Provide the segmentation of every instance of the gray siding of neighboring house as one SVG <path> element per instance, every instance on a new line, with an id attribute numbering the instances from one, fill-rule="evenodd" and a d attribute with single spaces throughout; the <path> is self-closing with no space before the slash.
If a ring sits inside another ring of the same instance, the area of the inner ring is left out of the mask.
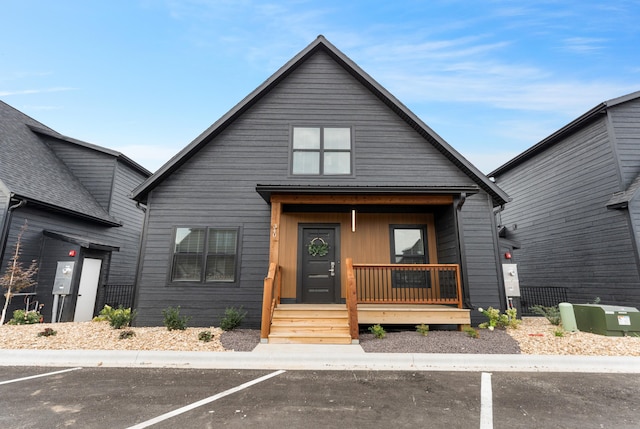
<path id="1" fill-rule="evenodd" d="M 154 189 L 148 199 L 149 214 L 138 286 L 138 324 L 161 324 L 161 309 L 179 304 L 194 324 L 205 326 L 218 322 L 225 306 L 242 304 L 249 312 L 246 324 L 259 325 L 263 282 L 268 267 L 270 208 L 255 191 L 256 184 L 300 185 L 313 184 L 352 186 L 384 186 L 471 185 L 476 184 L 325 53 L 319 52 L 305 62 L 206 146 Z M 168 281 L 171 262 L 172 228 L 176 226 L 241 227 L 241 266 L 238 283 L 233 286 L 222 284 L 173 285 Z M 290 135 L 292 126 L 352 126 L 354 140 L 355 174 L 353 178 L 303 178 L 289 176 Z M 483 205 L 480 210 L 491 210 Z"/>
<path id="2" fill-rule="evenodd" d="M 96 225 L 51 212 L 40 210 L 33 206 L 28 205 L 13 212 L 12 225 L 5 256 L 6 261 L 15 245 L 19 231 L 26 219 L 28 227 L 23 236 L 21 245 L 23 250 L 20 260 L 26 268 L 33 259 L 40 263 L 41 253 L 44 240 L 42 230 L 51 230 L 84 237 L 93 241 L 118 247 L 117 238 L 113 233 L 114 228 L 104 227 L 96 227 Z M 41 302 L 46 302 L 47 306 L 43 312 L 46 318 L 50 318 L 51 312 L 50 304 L 52 300 L 51 295 L 54 277 L 50 276 L 51 272 L 46 270 L 38 274 L 38 284 L 36 288 Z M 66 246 L 69 250 L 79 250 L 78 245 L 69 242 Z M 65 256 L 62 260 L 79 260 L 79 258 L 69 258 Z M 66 247 L 61 241 L 60 247 Z"/>
<path id="3" fill-rule="evenodd" d="M 136 202 L 129 197 L 133 189 L 145 180 L 146 176 L 122 162 L 117 162 L 115 167 L 110 208 L 110 214 L 122 223 L 122 227 L 112 228 L 106 231 L 106 236 L 120 247 L 120 252 L 113 252 L 109 277 L 109 284 L 134 284 L 137 266 L 137 262 L 144 219 L 144 211 L 136 207 Z"/>
<path id="4" fill-rule="evenodd" d="M 625 190 L 640 173 L 640 139 L 640 100 L 636 100 L 638 99 L 611 107 L 608 112 L 615 137 L 616 149 L 620 165 L 620 169 L 622 177 L 622 186 L 621 190 Z"/>
<path id="5" fill-rule="evenodd" d="M 501 223 L 509 228 L 507 237 L 521 242 L 521 249 L 516 251 L 517 255 L 520 285 L 535 287 L 546 286 L 569 287 L 569 300 L 576 303 L 589 302 L 599 296 L 604 303 L 630 304 L 640 306 L 639 276 L 635 261 L 627 214 L 624 210 L 608 210 L 605 205 L 614 192 L 621 190 L 605 116 L 602 117 L 521 164 L 496 177 L 496 183 L 514 199 L 506 205 L 500 216 Z"/>
<path id="6" fill-rule="evenodd" d="M 50 137 L 42 136 L 42 140 L 51 148 L 58 158 L 62 160 L 70 171 L 77 177 L 84 186 L 104 209 L 108 211 L 110 208 L 112 183 L 117 162 L 116 158 L 110 155 L 88 148 L 75 144 L 55 139 Z"/>

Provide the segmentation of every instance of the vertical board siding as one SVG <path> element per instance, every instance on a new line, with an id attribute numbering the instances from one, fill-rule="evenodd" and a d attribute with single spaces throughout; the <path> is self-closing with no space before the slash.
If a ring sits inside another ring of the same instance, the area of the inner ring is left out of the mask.
<path id="1" fill-rule="evenodd" d="M 260 319 L 263 279 L 268 269 L 270 207 L 255 191 L 256 184 L 358 186 L 465 186 L 476 184 L 405 122 L 325 53 L 320 50 L 301 65 L 153 190 L 150 196 L 148 225 L 139 285 L 138 324 L 161 324 L 160 310 L 170 305 L 180 305 L 185 313 L 193 318 L 192 323 L 206 325 L 219 318 L 226 306 L 242 304 L 249 312 L 246 323 L 258 326 Z M 168 282 L 171 254 L 171 235 L 173 226 L 242 226 L 242 259 L 239 284 L 231 286 L 222 284 L 172 285 Z M 289 175 L 290 130 L 292 126 L 336 126 L 351 127 L 354 141 L 354 177 L 294 177 Z"/>
<path id="2" fill-rule="evenodd" d="M 516 251 L 521 286 L 530 287 L 550 286 L 569 287 L 569 299 L 575 302 L 586 302 L 598 297 L 609 303 L 640 305 L 639 280 L 626 211 L 608 210 L 605 206 L 613 193 L 620 190 L 614 157 L 607 132 L 606 120 L 602 118 L 507 172 L 497 177 L 497 184 L 514 199 L 506 205 L 500 216 L 501 223 L 507 227 L 507 238 L 519 241 L 522 247 Z"/>

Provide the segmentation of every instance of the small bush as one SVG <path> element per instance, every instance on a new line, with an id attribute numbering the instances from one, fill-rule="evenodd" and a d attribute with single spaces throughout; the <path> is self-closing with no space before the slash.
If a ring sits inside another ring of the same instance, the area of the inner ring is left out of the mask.
<path id="1" fill-rule="evenodd" d="M 467 334 L 469 337 L 474 338 L 479 338 L 479 332 L 475 328 L 468 326 L 467 326 L 463 328 L 463 332 Z"/>
<path id="2" fill-rule="evenodd" d="M 379 323 L 368 328 L 370 332 L 372 332 L 375 338 L 382 339 L 386 336 L 386 332 L 384 329 Z"/>
<path id="3" fill-rule="evenodd" d="M 429 325 L 423 324 L 421 324 L 416 326 L 416 331 L 423 336 L 427 336 L 429 331 Z"/>
<path id="4" fill-rule="evenodd" d="M 57 333 L 58 332 L 51 328 L 45 328 L 45 329 L 37 334 L 38 337 L 44 337 L 55 336 Z"/>
<path id="5" fill-rule="evenodd" d="M 199 332 L 198 337 L 199 340 L 205 342 L 209 342 L 211 341 L 213 336 L 212 335 L 211 331 L 207 330 Z"/>
<path id="6" fill-rule="evenodd" d="M 116 310 L 109 305 L 105 305 L 98 315 L 92 320 L 97 321 L 107 321 L 113 329 L 119 329 L 130 326 L 137 313 L 136 310 L 132 311 L 131 308 L 123 308 L 123 306 L 119 306 Z"/>
<path id="7" fill-rule="evenodd" d="M 129 329 L 128 330 L 124 330 L 120 332 L 119 337 L 120 340 L 127 339 L 134 337 L 136 335 L 134 331 Z"/>
<path id="8" fill-rule="evenodd" d="M 560 311 L 558 306 L 547 307 L 540 305 L 536 305 L 529 308 L 531 312 L 538 315 L 543 316 L 552 324 L 556 326 L 560 325 L 561 321 Z"/>
<path id="9" fill-rule="evenodd" d="M 243 311 L 243 307 L 241 305 L 239 308 L 231 307 L 226 308 L 224 315 L 221 320 L 220 324 L 220 328 L 226 331 L 232 330 L 240 325 L 247 313 L 246 311 Z"/>
<path id="10" fill-rule="evenodd" d="M 163 323 L 169 331 L 174 330 L 185 330 L 190 319 L 190 317 L 184 316 L 180 316 L 180 306 L 176 307 L 169 307 L 163 310 L 162 311 L 163 319 Z"/>
<path id="11" fill-rule="evenodd" d="M 557 337 L 564 337 L 565 333 L 564 329 L 560 327 L 559 327 L 554 331 L 554 335 Z"/>
<path id="12" fill-rule="evenodd" d="M 16 325 L 33 324 L 40 323 L 42 319 L 42 315 L 37 311 L 33 310 L 29 311 L 18 309 L 13 312 L 13 318 L 6 323 L 12 325 Z"/>

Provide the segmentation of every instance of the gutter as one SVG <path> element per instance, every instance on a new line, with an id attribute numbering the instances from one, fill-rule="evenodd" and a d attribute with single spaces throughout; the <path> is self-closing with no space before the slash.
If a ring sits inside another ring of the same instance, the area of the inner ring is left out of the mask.
<path id="1" fill-rule="evenodd" d="M 17 202 L 13 205 L 11 205 L 11 201 L 15 199 L 15 194 L 11 193 L 9 199 L 9 205 L 7 208 L 5 216 L 3 221 L 2 228 L 0 235 L 0 263 L 2 263 L 5 254 L 8 236 L 10 228 L 12 218 L 12 214 L 14 210 L 25 206 L 27 203 L 26 199 L 17 199 Z"/>

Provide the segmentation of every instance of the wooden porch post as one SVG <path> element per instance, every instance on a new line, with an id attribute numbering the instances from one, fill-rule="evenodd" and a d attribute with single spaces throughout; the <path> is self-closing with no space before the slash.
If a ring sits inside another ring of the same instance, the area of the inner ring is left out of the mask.
<path id="1" fill-rule="evenodd" d="M 270 236 L 269 259 L 269 272 L 264 283 L 262 312 L 261 323 L 261 341 L 267 341 L 270 332 L 272 311 L 279 303 L 280 293 L 273 294 L 274 277 L 278 271 L 279 259 L 279 241 L 280 233 L 279 229 L 281 214 L 281 203 L 274 197 L 271 202 L 271 219 L 269 235 Z M 271 304 L 275 297 L 275 304 Z M 280 281 L 278 278 L 274 280 Z"/>
<path id="2" fill-rule="evenodd" d="M 349 326 L 351 338 L 353 340 L 359 339 L 358 313 L 357 306 L 357 296 L 356 283 L 352 258 L 346 258 L 347 282 L 346 299 L 349 321 Z"/>

